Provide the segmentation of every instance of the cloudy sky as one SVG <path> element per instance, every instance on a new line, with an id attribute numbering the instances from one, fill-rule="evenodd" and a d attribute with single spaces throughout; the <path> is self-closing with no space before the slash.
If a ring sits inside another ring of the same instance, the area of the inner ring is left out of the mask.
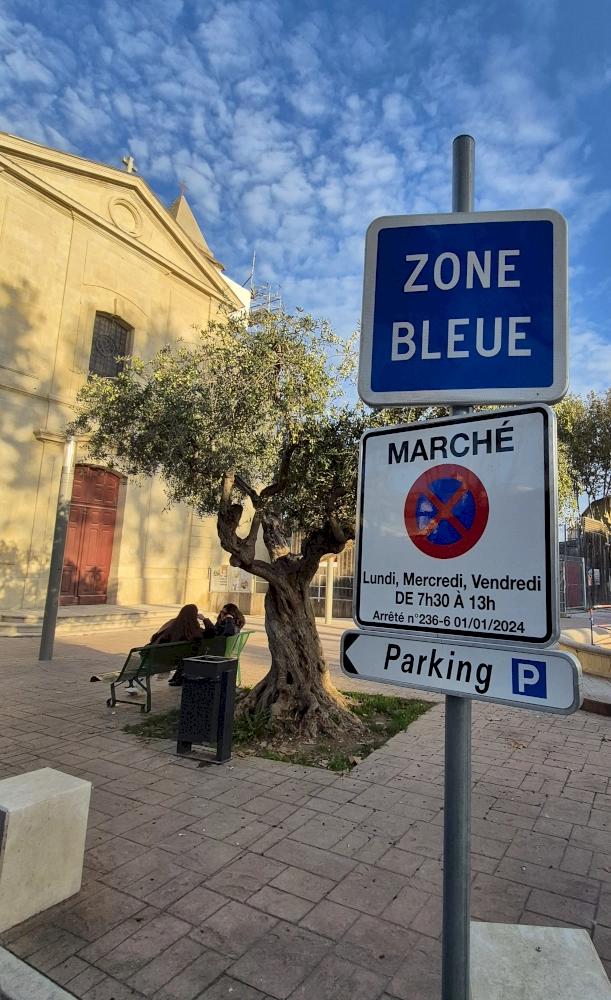
<path id="1" fill-rule="evenodd" d="M 476 209 L 554 207 L 566 215 L 570 225 L 572 389 L 581 392 L 611 385 L 611 4 L 602 0 L 400 0 L 330 0 L 242 0 L 222 3 L 215 0 L 95 0 L 4 0 L 0 21 L 0 129 L 116 166 L 127 152 L 133 154 L 140 173 L 167 206 L 176 196 L 180 179 L 211 248 L 238 282 L 247 281 L 253 249 L 257 252 L 257 281 L 281 285 L 284 302 L 330 318 L 340 332 L 350 333 L 359 319 L 364 232 L 377 215 L 450 210 L 451 140 L 466 131 L 476 139 Z"/>

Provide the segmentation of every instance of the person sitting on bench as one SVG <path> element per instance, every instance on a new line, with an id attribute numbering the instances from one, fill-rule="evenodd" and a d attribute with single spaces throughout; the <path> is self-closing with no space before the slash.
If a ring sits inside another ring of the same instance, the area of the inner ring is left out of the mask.
<path id="1" fill-rule="evenodd" d="M 200 614 L 198 617 L 205 627 L 204 635 L 206 638 L 215 636 L 224 636 L 229 637 L 234 635 L 241 631 L 245 623 L 245 619 L 240 609 L 234 604 L 230 603 L 223 606 L 217 618 L 216 624 L 212 624 L 211 620 Z"/>
<path id="2" fill-rule="evenodd" d="M 215 624 L 209 619 L 200 614 L 196 615 L 205 627 L 202 633 L 202 638 L 230 637 L 240 632 L 245 623 L 244 615 L 235 604 L 230 603 L 223 606 Z M 182 686 L 183 680 L 183 674 L 182 667 L 178 667 L 169 683 L 170 686 Z"/>
<path id="3" fill-rule="evenodd" d="M 156 644 L 195 640 L 200 640 L 204 638 L 205 634 L 198 621 L 198 607 L 194 604 L 188 604 L 181 609 L 176 617 L 165 623 L 149 640 L 149 644 Z M 125 690 L 125 694 L 138 694 L 138 689 L 131 680 Z"/>

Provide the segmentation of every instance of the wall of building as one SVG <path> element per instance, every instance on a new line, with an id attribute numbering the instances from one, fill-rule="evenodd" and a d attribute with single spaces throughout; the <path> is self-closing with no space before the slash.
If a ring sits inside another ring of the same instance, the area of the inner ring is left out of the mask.
<path id="1" fill-rule="evenodd" d="M 154 212 L 132 191 L 119 195 L 134 205 L 142 224 L 142 253 L 136 237 L 113 225 L 113 215 L 129 227 L 130 213 L 117 202 L 116 187 L 106 178 L 72 174 L 60 166 L 36 165 L 40 178 L 106 217 L 105 226 L 66 205 L 50 191 L 32 186 L 8 169 L 0 170 L 0 477 L 3 501 L 0 507 L 0 609 L 41 607 L 44 603 L 63 449 L 61 435 L 72 414 L 77 391 L 87 376 L 96 311 L 117 315 L 133 328 L 133 355 L 147 358 L 169 341 L 196 341 L 195 325 L 202 327 L 217 310 L 222 297 L 196 261 L 159 225 Z M 108 603 L 180 603 L 188 592 L 206 604 L 209 559 L 222 560 L 213 519 L 197 520 L 181 505 L 166 512 L 166 500 L 160 481 L 125 484 L 121 493 L 108 591 Z M 78 461 L 85 455 L 80 447 Z"/>

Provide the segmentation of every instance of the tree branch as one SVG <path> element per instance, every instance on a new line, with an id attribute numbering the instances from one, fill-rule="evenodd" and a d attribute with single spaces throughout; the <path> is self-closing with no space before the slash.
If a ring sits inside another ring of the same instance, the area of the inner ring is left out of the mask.
<path id="1" fill-rule="evenodd" d="M 304 541 L 302 545 L 302 556 L 299 568 L 299 575 L 303 581 L 310 581 L 315 574 L 322 557 L 328 554 L 337 554 L 344 550 L 347 541 L 354 539 L 355 534 L 354 527 L 343 529 L 336 520 L 333 526 L 329 519 L 323 527 L 312 532 Z"/>
<path id="2" fill-rule="evenodd" d="M 280 516 L 262 500 L 263 494 L 259 494 L 238 474 L 231 473 L 226 476 L 223 483 L 223 492 L 217 519 L 217 528 L 222 547 L 231 554 L 230 563 L 253 573 L 255 561 L 259 568 L 267 564 L 255 559 L 256 542 L 259 526 L 263 526 L 263 539 L 272 564 L 290 555 L 290 547 L 287 543 L 282 527 Z M 243 506 L 239 504 L 229 504 L 228 497 L 234 484 L 251 499 L 255 512 L 247 537 L 243 539 L 236 533 L 243 515 Z M 279 477 L 286 479 L 291 455 L 297 445 L 291 445 L 286 450 Z M 262 573 L 257 570 L 256 575 L 269 580 L 273 576 L 265 569 Z M 276 483 L 267 488 L 269 500 L 269 491 Z"/>
<path id="3" fill-rule="evenodd" d="M 228 504 L 229 502 L 235 479 L 235 475 L 233 471 L 228 471 L 225 475 L 223 479 L 222 487 L 221 504 Z"/>
<path id="4" fill-rule="evenodd" d="M 237 535 L 236 530 L 240 522 L 243 513 L 243 509 L 242 505 L 236 504 L 230 505 L 226 503 L 220 505 L 217 520 L 217 527 L 222 547 L 227 551 L 233 554 L 237 550 L 240 539 Z"/>
<path id="5" fill-rule="evenodd" d="M 252 564 L 251 572 L 255 575 L 265 580 L 269 583 L 276 583 L 279 577 L 277 570 L 273 565 L 262 560 L 255 559 Z"/>
<path id="6" fill-rule="evenodd" d="M 263 529 L 263 534 L 264 542 L 271 559 L 272 563 L 289 555 L 290 553 L 290 547 L 287 543 L 285 535 L 281 525 L 281 520 L 278 514 L 272 510 L 268 509 L 261 513 L 261 522 Z"/>
<path id="7" fill-rule="evenodd" d="M 247 536 L 243 538 L 236 533 L 243 514 L 243 509 L 241 505 L 233 505 L 219 511 L 217 522 L 217 528 L 222 547 L 231 555 L 230 564 L 250 572 L 255 558 L 256 542 L 260 524 L 260 517 L 257 511 L 254 515 Z"/>
<path id="8" fill-rule="evenodd" d="M 335 505 L 340 498 L 349 492 L 345 487 L 337 487 L 329 496 L 326 507 L 327 511 L 328 523 L 333 536 L 338 543 L 344 546 L 347 540 L 345 533 L 340 524 L 334 512 Z"/>
<path id="9" fill-rule="evenodd" d="M 248 496 L 256 510 L 260 505 L 260 496 L 239 474 L 235 474 L 235 485 Z"/>
<path id="10" fill-rule="evenodd" d="M 285 488 L 289 476 L 291 458 L 294 453 L 300 446 L 300 442 L 291 442 L 284 450 L 281 461 L 277 481 L 266 487 L 261 491 L 261 498 L 266 499 L 279 493 Z"/>

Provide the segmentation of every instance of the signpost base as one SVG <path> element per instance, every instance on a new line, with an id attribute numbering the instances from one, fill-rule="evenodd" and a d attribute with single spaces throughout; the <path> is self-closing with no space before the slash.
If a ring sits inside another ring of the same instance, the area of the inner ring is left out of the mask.
<path id="1" fill-rule="evenodd" d="M 473 922 L 471 927 L 472 973 L 472 1000 L 584 1000 L 611 1000 L 611 985 L 587 931 L 580 929 L 485 923 Z"/>

